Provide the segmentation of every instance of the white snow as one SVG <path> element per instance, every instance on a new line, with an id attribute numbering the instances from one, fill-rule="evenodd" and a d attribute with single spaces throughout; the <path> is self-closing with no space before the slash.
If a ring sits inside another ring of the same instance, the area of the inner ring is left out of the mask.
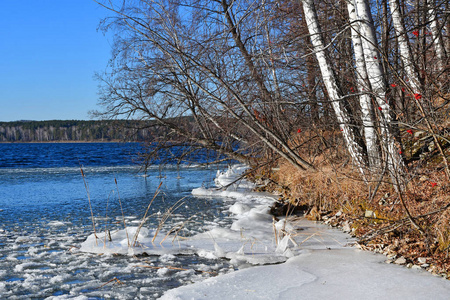
<path id="1" fill-rule="evenodd" d="M 211 230 L 186 238 L 177 238 L 172 242 L 173 234 L 163 241 L 166 233 L 160 232 L 152 244 L 155 229 L 141 228 L 137 240 L 137 246 L 129 248 L 128 243 L 135 235 L 138 227 L 131 227 L 111 233 L 111 241 L 101 233 L 97 234 L 97 240 L 92 234 L 82 245 L 80 251 L 96 253 L 132 255 L 142 253 L 161 255 L 161 260 L 168 262 L 173 260 L 175 254 L 195 254 L 208 259 L 226 258 L 239 270 L 165 292 L 161 299 L 340 299 L 431 299 L 447 299 L 450 294 L 450 282 L 421 270 L 413 270 L 403 267 L 384 263 L 387 257 L 359 250 L 352 246 L 355 242 L 347 234 L 324 225 L 306 220 L 302 218 L 275 219 L 268 213 L 275 196 L 250 191 L 254 185 L 242 179 L 236 181 L 245 170 L 244 166 L 236 166 L 222 173 L 218 172 L 215 182 L 218 188 L 212 189 L 199 188 L 192 191 L 195 196 L 231 197 L 235 200 L 224 199 L 224 204 L 235 217 L 231 227 L 220 227 L 219 223 L 211 224 Z M 160 277 L 171 276 L 173 270 L 162 268 L 156 272 Z"/>

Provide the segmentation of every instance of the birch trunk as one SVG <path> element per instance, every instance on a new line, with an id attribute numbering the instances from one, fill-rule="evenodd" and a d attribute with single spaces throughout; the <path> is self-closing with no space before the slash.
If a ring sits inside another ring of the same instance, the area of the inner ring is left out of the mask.
<path id="1" fill-rule="evenodd" d="M 409 45 L 407 38 L 405 27 L 403 23 L 399 5 L 398 0 L 389 0 L 389 2 L 393 23 L 394 27 L 397 37 L 401 59 L 403 63 L 405 70 L 406 77 L 409 78 L 409 83 L 414 93 L 419 93 L 420 89 L 420 82 L 416 72 L 415 73 L 414 66 L 413 57 Z"/>
<path id="2" fill-rule="evenodd" d="M 303 7 L 305 18 L 313 47 L 318 61 L 323 80 L 327 90 L 334 111 L 338 121 L 346 143 L 347 148 L 352 158 L 354 163 L 364 178 L 366 177 L 364 168 L 365 166 L 363 151 L 357 142 L 355 136 L 350 127 L 350 118 L 340 105 L 342 97 L 337 86 L 337 82 L 333 72 L 325 55 L 324 46 L 318 19 L 313 0 L 303 0 Z"/>
<path id="3" fill-rule="evenodd" d="M 369 166 L 373 169 L 380 166 L 379 150 L 377 144 L 377 135 L 373 118 L 373 107 L 371 103 L 371 97 L 367 92 L 370 88 L 365 64 L 359 25 L 356 21 L 356 10 L 353 2 L 349 1 L 347 5 L 349 16 L 349 20 L 351 24 L 351 34 L 356 67 L 357 88 L 360 93 L 359 99 L 361 110 L 361 116 L 366 144 Z"/>
<path id="4" fill-rule="evenodd" d="M 436 8 L 434 5 L 429 11 L 429 15 L 428 15 L 430 26 L 431 31 L 433 39 L 433 43 L 436 53 L 437 58 L 437 62 L 438 74 L 443 71 L 443 66 L 445 65 L 446 59 L 445 51 L 443 45 L 443 41 L 441 37 L 441 33 L 439 29 L 438 19 L 437 18 Z"/>
<path id="5" fill-rule="evenodd" d="M 398 152 L 399 150 L 395 145 L 394 138 L 391 132 L 392 121 L 390 109 L 386 95 L 386 84 L 382 68 L 380 61 L 382 58 L 379 53 L 377 48 L 378 44 L 374 24 L 369 5 L 367 0 L 355 0 L 357 15 L 360 26 L 365 63 L 369 81 L 380 112 L 380 116 L 381 142 L 385 149 L 385 158 L 388 165 L 388 169 L 391 173 L 391 176 L 395 176 L 404 170 L 402 159 Z"/>

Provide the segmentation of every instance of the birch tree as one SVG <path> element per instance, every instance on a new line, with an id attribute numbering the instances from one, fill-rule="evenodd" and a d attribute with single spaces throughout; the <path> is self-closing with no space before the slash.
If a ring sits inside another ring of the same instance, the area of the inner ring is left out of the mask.
<path id="1" fill-rule="evenodd" d="M 384 150 L 384 158 L 391 176 L 396 176 L 404 171 L 404 167 L 402 159 L 399 153 L 400 149 L 395 145 L 395 141 L 392 132 L 392 122 L 391 111 L 387 95 L 387 86 L 381 63 L 380 61 L 383 59 L 378 50 L 378 43 L 376 35 L 375 28 L 369 4 L 367 0 L 355 0 L 355 4 L 362 42 L 365 64 L 369 81 L 371 85 L 371 92 L 376 101 L 378 108 L 380 120 L 380 128 L 381 144 Z"/>
<path id="2" fill-rule="evenodd" d="M 389 0 L 392 18 L 397 37 L 401 57 L 405 70 L 405 74 L 408 79 L 408 83 L 415 101 L 417 107 L 421 115 L 422 116 L 429 131 L 432 135 L 434 141 L 442 157 L 443 163 L 444 163 L 447 177 L 450 178 L 450 168 L 446 158 L 446 156 L 441 143 L 437 137 L 436 133 L 437 131 L 433 125 L 421 101 L 422 95 L 420 88 L 420 84 L 418 75 L 414 68 L 413 56 L 410 49 L 402 16 L 398 0 Z M 444 60 L 444 52 L 439 38 L 437 37 L 441 34 L 437 31 L 437 21 L 434 8 L 430 10 L 430 15 L 433 16 L 430 22 L 433 33 L 433 42 L 437 53 L 438 69 L 438 73 L 442 68 L 442 63 Z"/>
<path id="3" fill-rule="evenodd" d="M 444 71 L 443 68 L 446 63 L 446 57 L 442 38 L 442 34 L 438 20 L 437 12 L 438 8 L 436 5 L 436 1 L 432 1 L 432 2 L 428 11 L 428 23 L 429 21 L 432 37 L 433 45 L 435 49 L 437 61 L 437 72 L 440 73 Z"/>
<path id="4" fill-rule="evenodd" d="M 355 135 L 354 128 L 350 127 L 350 118 L 345 110 L 340 103 L 343 99 L 343 95 L 339 90 L 336 79 L 325 54 L 325 47 L 321 35 L 321 31 L 315 7 L 313 0 L 303 0 L 303 9 L 312 44 L 320 69 L 325 86 L 341 130 L 349 153 L 352 158 L 354 163 L 364 178 L 366 177 L 365 170 L 366 162 L 365 162 L 363 150 L 358 143 Z"/>
<path id="5" fill-rule="evenodd" d="M 400 6 L 398 0 L 389 0 L 389 2 L 392 18 L 394 28 L 396 33 L 396 37 L 398 41 L 400 55 L 402 60 L 405 72 L 406 77 L 409 79 L 409 83 L 414 93 L 420 93 L 420 83 L 419 78 L 415 69 L 413 57 L 408 40 L 407 34 L 400 9 Z"/>
<path id="6" fill-rule="evenodd" d="M 353 44 L 353 48 L 355 59 L 357 88 L 360 93 L 359 97 L 359 101 L 361 108 L 361 115 L 368 156 L 369 166 L 374 169 L 380 167 L 380 159 L 379 150 L 377 142 L 377 134 L 375 124 L 373 117 L 373 107 L 370 95 L 367 91 L 370 91 L 370 85 L 367 74 L 362 45 L 362 41 L 360 31 L 360 25 L 357 21 L 356 10 L 353 1 L 348 1 L 347 5 L 349 16 L 349 21 L 351 25 L 351 36 Z"/>

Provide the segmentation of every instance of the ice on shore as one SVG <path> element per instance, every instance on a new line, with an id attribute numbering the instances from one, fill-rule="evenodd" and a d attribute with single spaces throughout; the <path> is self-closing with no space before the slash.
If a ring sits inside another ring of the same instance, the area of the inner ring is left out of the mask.
<path id="1" fill-rule="evenodd" d="M 404 267 L 383 263 L 386 259 L 383 255 L 362 251 L 350 246 L 352 242 L 348 235 L 320 224 L 301 219 L 297 220 L 283 219 L 272 225 L 279 234 L 286 233 L 278 242 L 274 251 L 273 244 L 268 243 L 270 220 L 264 206 L 247 207 L 248 195 L 242 197 L 230 207 L 230 211 L 238 215 L 230 230 L 235 232 L 240 228 L 245 228 L 245 231 L 257 241 L 265 240 L 266 256 L 272 259 L 279 253 L 288 260 L 283 264 L 259 266 L 238 271 L 167 291 L 161 299 L 169 300 L 182 299 L 448 299 L 450 294 L 450 281 L 434 276 L 423 270 L 412 270 Z M 223 232 L 216 236 L 226 236 Z M 236 252 L 234 259 L 239 258 Z"/>
<path id="2" fill-rule="evenodd" d="M 381 255 L 362 251 L 352 248 L 328 250 L 303 250 L 298 255 L 279 265 L 260 266 L 237 271 L 190 285 L 167 291 L 161 299 L 169 300 L 182 299 L 448 299 L 450 294 L 450 283 L 445 279 L 432 276 L 426 271 L 409 269 L 395 265 L 388 265 L 383 262 L 385 258 Z"/>
<path id="3" fill-rule="evenodd" d="M 146 253 L 150 255 L 175 254 L 195 254 L 207 258 L 227 258 L 237 267 L 248 264 L 259 265 L 278 263 L 286 261 L 292 255 L 292 250 L 288 250 L 289 246 L 295 245 L 294 236 L 300 236 L 306 233 L 298 232 L 305 229 L 296 221 L 286 227 L 284 220 L 275 222 L 269 213 L 269 209 L 275 199 L 273 195 L 260 193 L 252 192 L 253 184 L 244 179 L 240 178 L 246 167 L 242 166 L 234 166 L 226 171 L 217 173 L 215 181 L 217 188 L 210 189 L 200 188 L 192 190 L 193 195 L 204 197 L 226 197 L 235 199 L 227 209 L 236 217 L 230 228 L 224 228 L 217 225 L 205 232 L 186 238 L 177 237 L 173 241 L 173 234 L 167 237 L 166 233 L 160 232 L 153 241 L 156 229 L 141 228 L 137 236 L 138 227 L 136 226 L 113 232 L 92 234 L 82 243 L 80 251 L 93 253 L 133 255 Z M 284 236 L 290 236 L 290 238 L 283 239 Z M 337 245 L 328 245 L 332 247 Z"/>
<path id="4" fill-rule="evenodd" d="M 254 184 L 240 177 L 246 170 L 246 166 L 234 166 L 223 172 L 217 172 L 215 182 L 216 188 L 209 189 L 199 188 L 192 191 L 194 195 L 204 197 L 224 197 L 235 199 L 225 203 L 226 208 L 233 214 L 234 220 L 230 227 L 220 227 L 217 223 L 209 230 L 187 238 L 174 237 L 161 232 L 154 239 L 155 229 L 132 227 L 106 234 L 102 233 L 92 234 L 82 243 L 80 251 L 93 253 L 133 255 L 145 253 L 151 255 L 176 254 L 196 254 L 205 258 L 227 258 L 235 267 L 240 268 L 250 265 L 261 265 L 281 263 L 298 254 L 300 250 L 309 247 L 321 249 L 333 249 L 345 247 L 350 241 L 348 236 L 340 232 L 336 232 L 323 225 L 312 223 L 300 218 L 293 218 L 277 220 L 269 214 L 269 210 L 275 199 L 271 194 L 253 192 Z M 330 234 L 334 238 L 327 238 Z"/>
<path id="5" fill-rule="evenodd" d="M 164 233 L 160 233 L 155 241 L 151 242 L 154 230 L 142 228 L 137 239 L 139 246 L 129 248 L 124 229 L 110 234 L 112 243 L 101 234 L 96 240 L 92 235 L 82 244 L 81 251 L 100 253 L 109 253 L 134 254 L 143 253 L 163 255 L 164 259 L 170 259 L 174 254 L 191 253 L 207 259 L 227 258 L 239 270 L 165 292 L 162 298 L 167 300 L 184 299 L 357 299 L 447 299 L 450 294 L 450 282 L 421 270 L 413 270 L 403 267 L 384 263 L 386 258 L 382 255 L 361 251 L 351 245 L 355 242 L 347 234 L 319 223 L 308 221 L 302 218 L 274 219 L 269 213 L 269 208 L 275 198 L 271 195 L 251 192 L 252 184 L 238 177 L 246 168 L 239 166 L 217 174 L 215 182 L 218 187 L 212 189 L 200 188 L 193 190 L 193 194 L 200 197 L 223 197 L 234 198 L 223 201 L 227 210 L 234 215 L 234 220 L 230 227 L 213 226 L 210 230 L 185 239 L 176 239 L 168 238 L 163 243 Z M 135 234 L 137 227 L 129 227 L 128 236 Z M 157 273 L 164 277 L 169 270 L 160 269 Z M 258 265 L 251 268 L 246 268 L 250 265 Z"/>

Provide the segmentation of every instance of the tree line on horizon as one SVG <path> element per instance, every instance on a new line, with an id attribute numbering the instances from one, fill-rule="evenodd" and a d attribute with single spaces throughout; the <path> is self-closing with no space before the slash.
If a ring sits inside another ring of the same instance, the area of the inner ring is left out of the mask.
<path id="1" fill-rule="evenodd" d="M 151 141 L 154 136 L 160 134 L 159 127 L 150 122 L 144 122 L 121 120 L 103 120 L 99 121 L 95 120 L 51 120 L 47 121 L 24 121 L 0 122 L 0 142 L 62 142 L 66 141 L 95 142 L 122 141 L 131 141 L 136 142 Z"/>

